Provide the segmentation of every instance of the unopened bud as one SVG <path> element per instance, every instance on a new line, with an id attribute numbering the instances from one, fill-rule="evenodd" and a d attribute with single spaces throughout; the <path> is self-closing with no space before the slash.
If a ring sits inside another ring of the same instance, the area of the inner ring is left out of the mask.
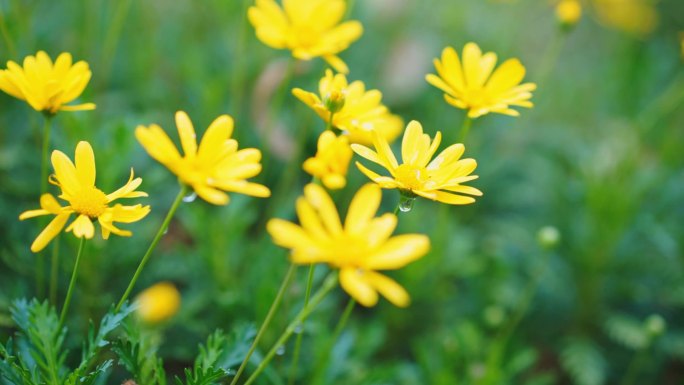
<path id="1" fill-rule="evenodd" d="M 560 23 L 562 28 L 569 29 L 575 26 L 579 21 L 581 17 L 582 13 L 582 8 L 580 2 L 577 0 L 561 0 L 556 7 L 556 14 L 557 18 Z"/>
<path id="2" fill-rule="evenodd" d="M 339 111 L 344 107 L 345 103 L 345 97 L 343 93 L 337 90 L 334 90 L 330 92 L 325 100 L 325 106 L 331 113 L 335 113 Z"/>
<path id="3" fill-rule="evenodd" d="M 654 314 L 650 316 L 645 320 L 645 327 L 646 331 L 649 335 L 653 337 L 661 335 L 665 331 L 666 327 L 666 322 L 659 314 Z"/>

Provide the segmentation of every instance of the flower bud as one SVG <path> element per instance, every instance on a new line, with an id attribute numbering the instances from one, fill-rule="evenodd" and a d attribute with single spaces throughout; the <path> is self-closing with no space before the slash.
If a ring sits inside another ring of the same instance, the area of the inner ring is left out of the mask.
<path id="1" fill-rule="evenodd" d="M 140 319 L 147 323 L 159 323 L 168 319 L 177 313 L 180 306 L 180 294 L 174 285 L 168 282 L 163 282 L 156 284 L 140 293 L 135 301 L 138 306 L 136 311 Z"/>
<path id="2" fill-rule="evenodd" d="M 648 334 L 652 337 L 655 337 L 660 335 L 665 331 L 666 327 L 666 322 L 661 316 L 657 314 L 653 314 L 646 319 L 644 323 L 645 329 Z"/>
<path id="3" fill-rule="evenodd" d="M 577 0 L 561 0 L 556 7 L 556 16 L 561 25 L 561 27 L 565 29 L 569 29 L 575 26 L 579 21 L 581 17 L 582 13 L 582 8 L 580 2 Z"/>
<path id="4" fill-rule="evenodd" d="M 337 90 L 332 90 L 325 99 L 324 103 L 326 107 L 331 113 L 335 113 L 340 111 L 344 107 L 345 103 L 345 97 L 343 93 Z"/>

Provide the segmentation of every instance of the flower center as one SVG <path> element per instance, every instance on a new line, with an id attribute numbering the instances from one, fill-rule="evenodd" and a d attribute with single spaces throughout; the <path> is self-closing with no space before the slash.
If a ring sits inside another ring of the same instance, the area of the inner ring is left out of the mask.
<path id="1" fill-rule="evenodd" d="M 363 260 L 369 253 L 369 249 L 370 247 L 367 240 L 361 237 L 350 236 L 349 234 L 344 234 L 339 238 L 334 240 L 334 246 L 327 249 L 331 250 L 331 254 L 332 265 L 339 267 L 344 267 L 353 266 L 358 267 L 363 266 Z"/>
<path id="2" fill-rule="evenodd" d="M 314 46 L 318 43 L 319 39 L 319 32 L 308 26 L 294 26 L 292 39 L 295 47 L 300 48 L 308 49 Z"/>
<path id="3" fill-rule="evenodd" d="M 107 199 L 105 194 L 100 190 L 94 187 L 83 187 L 83 189 L 81 190 L 70 199 L 70 203 L 73 210 L 78 213 L 92 218 L 96 218 L 103 214 L 107 207 Z"/>
<path id="4" fill-rule="evenodd" d="M 395 179 L 404 185 L 406 189 L 413 190 L 420 190 L 429 179 L 427 172 L 424 168 L 418 168 L 408 164 L 401 164 L 395 171 Z"/>

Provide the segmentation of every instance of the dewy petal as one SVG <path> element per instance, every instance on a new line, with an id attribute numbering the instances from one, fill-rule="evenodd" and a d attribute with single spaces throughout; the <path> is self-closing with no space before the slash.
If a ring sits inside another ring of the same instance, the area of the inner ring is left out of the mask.
<path id="1" fill-rule="evenodd" d="M 345 232 L 352 234 L 359 234 L 365 230 L 370 220 L 375 216 L 380 204 L 382 195 L 380 187 L 370 183 L 363 186 L 355 195 L 350 204 L 345 222 Z"/>
<path id="2" fill-rule="evenodd" d="M 367 281 L 383 296 L 396 306 L 401 307 L 407 307 L 410 303 L 410 296 L 404 288 L 392 279 L 384 275 L 371 271 L 365 271 Z"/>
<path id="3" fill-rule="evenodd" d="M 195 157 L 197 153 L 197 143 L 195 130 L 189 117 L 184 111 L 177 111 L 175 117 L 177 127 L 183 150 L 185 157 Z"/>
<path id="4" fill-rule="evenodd" d="M 62 190 L 69 195 L 74 195 L 80 190 L 81 186 L 79 179 L 77 176 L 76 169 L 74 165 L 68 157 L 60 151 L 56 150 L 52 152 L 51 161 L 58 181 Z"/>
<path id="5" fill-rule="evenodd" d="M 68 212 L 57 215 L 46 227 L 38 236 L 32 244 L 31 247 L 31 251 L 35 253 L 39 252 L 44 249 L 47 244 L 56 236 L 61 232 L 65 225 L 70 215 Z"/>
<path id="6" fill-rule="evenodd" d="M 430 246 L 430 242 L 427 236 L 415 234 L 409 234 L 407 235 L 401 235 L 391 238 L 384 244 L 373 254 L 367 258 L 365 265 L 366 268 L 374 270 L 391 270 L 400 268 L 424 256 L 429 250 Z"/>
<path id="7" fill-rule="evenodd" d="M 378 298 L 378 294 L 371 284 L 367 282 L 364 276 L 364 272 L 354 268 L 342 268 L 340 274 L 340 283 L 343 289 L 353 298 L 362 305 L 367 307 L 371 307 L 377 304 Z"/>
<path id="8" fill-rule="evenodd" d="M 91 220 L 88 216 L 84 215 L 79 215 L 74 222 L 73 222 L 66 228 L 66 232 L 69 232 L 73 230 L 74 235 L 79 238 L 83 238 L 90 239 L 94 236 L 94 226 Z"/>
<path id="9" fill-rule="evenodd" d="M 95 159 L 92 147 L 87 141 L 80 141 L 77 145 L 75 153 L 75 167 L 77 176 L 81 186 L 87 186 L 91 187 L 95 185 L 96 173 Z"/>

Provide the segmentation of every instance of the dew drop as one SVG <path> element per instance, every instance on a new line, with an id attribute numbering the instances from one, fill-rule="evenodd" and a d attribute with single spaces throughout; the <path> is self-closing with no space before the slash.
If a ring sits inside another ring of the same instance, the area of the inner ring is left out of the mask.
<path id="1" fill-rule="evenodd" d="M 279 346 L 276 350 L 276 355 L 281 356 L 285 354 L 285 347 L 283 346 Z"/>
<path id="2" fill-rule="evenodd" d="M 402 199 L 399 205 L 399 208 L 401 212 L 408 212 L 412 210 L 415 199 L 416 198 L 402 198 Z"/>
<path id="3" fill-rule="evenodd" d="M 190 193 L 192 194 L 187 195 L 182 198 L 183 202 L 188 203 L 194 202 L 196 200 L 197 196 L 198 195 L 194 192 Z"/>
<path id="4" fill-rule="evenodd" d="M 303 329 L 301 325 L 302 324 L 298 325 L 294 328 L 293 332 L 295 333 L 293 334 L 301 334 L 303 331 Z"/>

